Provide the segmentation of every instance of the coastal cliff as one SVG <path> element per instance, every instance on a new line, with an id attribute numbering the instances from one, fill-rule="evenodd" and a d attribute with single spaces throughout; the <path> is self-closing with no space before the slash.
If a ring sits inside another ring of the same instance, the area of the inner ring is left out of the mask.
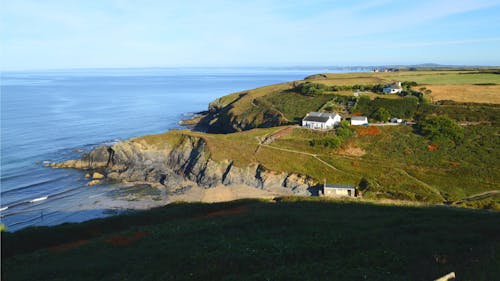
<path id="1" fill-rule="evenodd" d="M 217 99 L 210 103 L 207 111 L 194 128 L 199 131 L 205 131 L 209 133 L 230 133 L 249 130 L 256 128 L 266 128 L 284 125 L 292 123 L 285 117 L 286 116 L 267 99 L 271 95 L 292 89 L 295 84 L 292 82 L 279 84 L 272 85 L 242 92 L 234 93 Z"/>
<path id="2" fill-rule="evenodd" d="M 187 187 L 195 185 L 205 188 L 212 188 L 220 185 L 231 186 L 248 186 L 281 194 L 291 194 L 307 196 L 317 194 L 318 184 L 309 177 L 293 173 L 278 172 L 270 171 L 257 162 L 238 168 L 231 159 L 216 161 L 212 159 L 205 140 L 201 137 L 184 134 L 176 134 L 176 138 L 162 143 L 150 143 L 141 138 L 117 143 L 111 146 L 101 146 L 84 155 L 81 159 L 52 164 L 51 166 L 57 168 L 76 168 L 104 175 L 104 179 L 114 182 L 146 182 L 156 186 L 163 186 L 171 190 L 180 192 Z"/>

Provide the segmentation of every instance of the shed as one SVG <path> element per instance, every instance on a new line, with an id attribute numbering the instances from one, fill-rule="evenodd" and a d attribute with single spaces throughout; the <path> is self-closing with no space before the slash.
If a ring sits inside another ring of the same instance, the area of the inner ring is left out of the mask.
<path id="1" fill-rule="evenodd" d="M 323 195 L 325 196 L 336 197 L 340 196 L 351 197 L 356 197 L 356 186 L 352 185 L 334 184 L 324 184 L 323 191 Z"/>
<path id="2" fill-rule="evenodd" d="M 366 116 L 352 116 L 351 119 L 351 125 L 368 125 L 368 120 Z"/>

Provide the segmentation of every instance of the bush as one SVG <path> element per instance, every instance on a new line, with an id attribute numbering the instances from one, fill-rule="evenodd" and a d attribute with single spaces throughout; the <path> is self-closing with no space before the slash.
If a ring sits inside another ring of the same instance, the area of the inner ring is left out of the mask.
<path id="1" fill-rule="evenodd" d="M 343 140 L 354 135 L 354 131 L 355 132 L 350 125 L 348 121 L 344 120 L 342 120 L 339 127 L 336 130 L 336 132 L 337 136 Z"/>
<path id="2" fill-rule="evenodd" d="M 446 116 L 427 116 L 421 120 L 418 127 L 418 130 L 420 134 L 427 137 L 431 140 L 436 141 L 452 141 L 456 143 L 462 141 L 464 137 L 464 131 L 462 127 L 456 123 L 456 121 Z"/>
<path id="3" fill-rule="evenodd" d="M 297 89 L 301 94 L 306 95 L 314 95 L 323 94 L 325 90 L 328 90 L 328 86 L 327 86 L 323 84 L 307 82 L 297 86 Z"/>
<path id="4" fill-rule="evenodd" d="M 336 92 L 341 91 L 368 91 L 376 93 L 381 93 L 386 84 L 366 84 L 344 85 L 335 85 L 329 86 L 324 84 L 318 83 L 307 82 L 297 85 L 294 90 L 305 95 L 311 95 L 322 94 L 326 91 Z"/>
<path id="5" fill-rule="evenodd" d="M 371 116 L 373 119 L 384 122 L 387 122 L 391 115 L 389 111 L 382 107 L 381 107 L 375 111 Z"/>
<path id="6" fill-rule="evenodd" d="M 328 137 L 326 138 L 318 139 L 314 139 L 310 140 L 310 145 L 313 146 L 321 145 L 325 147 L 332 148 L 337 148 L 341 146 L 342 140 L 338 137 Z"/>
<path id="7" fill-rule="evenodd" d="M 417 82 L 411 81 L 405 81 L 401 83 L 401 86 L 405 89 L 410 89 L 408 88 L 416 86 L 418 85 Z"/>
<path id="8" fill-rule="evenodd" d="M 418 98 L 413 97 L 409 97 L 401 99 L 391 99 L 377 98 L 371 101 L 370 98 L 362 95 L 359 99 L 355 109 L 357 111 L 361 111 L 364 115 L 368 116 L 372 116 L 379 108 L 383 108 L 387 110 L 391 115 L 400 118 L 413 118 L 417 110 L 419 102 Z"/>

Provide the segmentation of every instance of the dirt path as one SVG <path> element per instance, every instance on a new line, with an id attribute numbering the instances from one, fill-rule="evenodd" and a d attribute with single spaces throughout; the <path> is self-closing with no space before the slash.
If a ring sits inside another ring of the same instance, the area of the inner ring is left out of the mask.
<path id="1" fill-rule="evenodd" d="M 309 156 L 314 158 L 321 162 L 323 164 L 336 171 L 349 175 L 355 175 L 357 174 L 353 173 L 346 172 L 338 168 L 323 160 L 316 154 L 295 150 L 288 149 L 276 147 L 264 144 L 259 145 L 262 146 L 269 148 L 283 151 L 300 154 Z"/>
<path id="2" fill-rule="evenodd" d="M 459 200 L 454 202 L 456 204 L 461 203 L 465 201 L 468 201 L 476 199 L 481 199 L 482 197 L 486 197 L 497 194 L 500 194 L 500 190 L 490 190 L 492 191 L 481 192 L 483 193 L 474 194 L 465 198 Z"/>
<path id="3" fill-rule="evenodd" d="M 405 170 L 398 168 L 396 168 L 394 169 L 402 173 L 412 179 L 419 183 L 434 193 L 442 197 L 441 193 L 437 189 L 426 183 L 411 175 L 407 172 Z"/>

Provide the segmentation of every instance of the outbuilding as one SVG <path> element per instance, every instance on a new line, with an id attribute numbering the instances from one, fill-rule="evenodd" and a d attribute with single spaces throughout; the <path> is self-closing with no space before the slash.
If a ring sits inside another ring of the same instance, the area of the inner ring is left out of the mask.
<path id="1" fill-rule="evenodd" d="M 356 197 L 356 187 L 353 185 L 332 184 L 331 184 L 324 184 L 323 190 L 323 194 L 324 196 L 335 197 Z"/>
<path id="2" fill-rule="evenodd" d="M 353 116 L 352 115 L 350 124 L 354 126 L 357 125 L 368 125 L 368 120 L 366 116 Z"/>

